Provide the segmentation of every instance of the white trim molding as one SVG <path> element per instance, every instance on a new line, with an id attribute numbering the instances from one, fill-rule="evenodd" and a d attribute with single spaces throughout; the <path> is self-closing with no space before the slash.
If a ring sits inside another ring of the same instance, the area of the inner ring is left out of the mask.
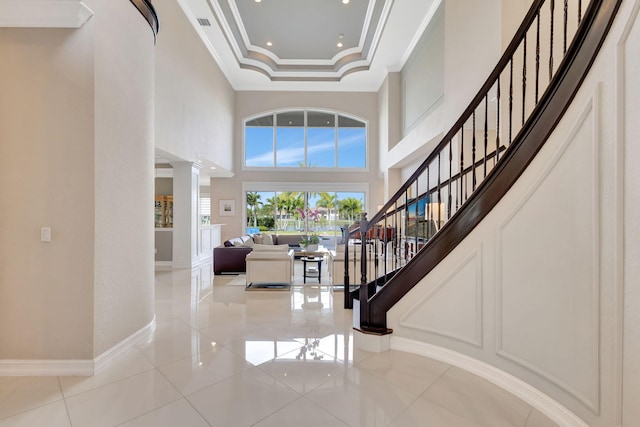
<path id="1" fill-rule="evenodd" d="M 45 1 L 41 0 L 0 0 L 0 27 L 19 27 L 42 28 L 79 28 L 93 16 L 94 12 L 81 1 L 77 0 L 49 0 Z"/>
<path id="2" fill-rule="evenodd" d="M 601 315 L 600 302 L 600 213 L 599 168 L 598 163 L 600 146 L 599 141 L 599 112 L 600 102 L 598 84 L 592 94 L 587 100 L 559 147 L 553 153 L 544 170 L 528 188 L 522 192 L 522 197 L 498 227 L 497 234 L 495 315 L 496 321 L 496 354 L 504 359 L 522 367 L 543 378 L 572 396 L 598 415 L 600 408 L 600 366 L 601 362 L 600 339 L 600 319 Z M 588 167 L 590 168 L 590 194 L 593 195 L 589 212 L 592 218 L 591 241 L 591 257 L 589 265 L 592 269 L 589 286 L 593 301 L 590 310 L 592 317 L 588 330 L 593 338 L 593 346 L 590 350 L 595 357 L 590 372 L 585 372 L 583 376 L 589 376 L 590 383 L 594 386 L 592 392 L 588 394 L 548 370 L 548 366 L 542 366 L 505 348 L 503 344 L 504 335 L 503 326 L 505 322 L 503 311 L 504 275 L 503 257 L 506 250 L 503 246 L 505 231 L 512 221 L 533 199 L 563 159 L 570 146 L 576 141 L 576 136 L 590 118 L 593 122 L 588 130 L 590 138 L 589 145 L 592 162 Z"/>
<path id="3" fill-rule="evenodd" d="M 94 372 L 94 362 L 90 359 L 79 359 L 77 360 L 0 360 L 0 376 L 91 376 Z"/>
<path id="4" fill-rule="evenodd" d="M 398 324 L 403 327 L 429 333 L 432 333 L 480 348 L 483 348 L 483 307 L 482 298 L 483 290 L 482 267 L 482 247 L 481 245 L 472 251 L 457 265 L 450 270 L 449 274 L 430 289 L 427 293 L 408 309 L 404 313 L 398 320 Z M 417 322 L 410 320 L 413 315 L 421 310 L 425 303 L 431 299 L 448 284 L 465 268 L 473 263 L 475 271 L 475 280 L 474 287 L 475 293 L 474 312 L 475 325 L 474 336 L 465 336 L 451 332 L 443 328 L 439 328 L 431 326 L 426 326 L 421 322 Z"/>
<path id="5" fill-rule="evenodd" d="M 0 376 L 91 376 L 111 362 L 112 360 L 131 348 L 149 339 L 156 326 L 156 320 L 154 315 L 153 320 L 148 324 L 116 345 L 94 359 L 46 360 L 0 360 Z"/>
<path id="6" fill-rule="evenodd" d="M 92 374 L 101 370 L 113 360 L 128 350 L 150 339 L 152 334 L 155 330 L 156 326 L 156 318 L 154 314 L 152 321 L 142 328 L 98 356 L 93 361 L 93 370 Z"/>
<path id="7" fill-rule="evenodd" d="M 391 336 L 390 349 L 416 354 L 452 365 L 478 376 L 513 394 L 541 412 L 559 425 L 565 427 L 589 427 L 586 423 L 566 408 L 545 394 L 523 381 L 493 366 L 481 361 L 448 349 L 418 341 L 400 337 Z"/>

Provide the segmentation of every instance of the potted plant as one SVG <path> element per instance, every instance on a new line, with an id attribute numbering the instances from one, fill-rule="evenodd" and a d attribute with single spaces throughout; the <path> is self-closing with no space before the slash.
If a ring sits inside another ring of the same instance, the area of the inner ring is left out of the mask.
<path id="1" fill-rule="evenodd" d="M 316 223 L 318 223 L 322 212 L 318 209 L 312 209 L 304 210 L 298 207 L 298 212 L 300 216 L 305 222 L 305 237 L 299 241 L 300 246 L 306 251 L 317 251 L 320 240 L 320 236 L 314 231 L 309 229 L 315 228 Z"/>
<path id="2" fill-rule="evenodd" d="M 306 251 L 315 251 L 318 249 L 318 245 L 320 242 L 320 236 L 314 233 L 309 233 L 311 234 L 307 234 L 304 238 L 300 240 L 300 246 Z"/>

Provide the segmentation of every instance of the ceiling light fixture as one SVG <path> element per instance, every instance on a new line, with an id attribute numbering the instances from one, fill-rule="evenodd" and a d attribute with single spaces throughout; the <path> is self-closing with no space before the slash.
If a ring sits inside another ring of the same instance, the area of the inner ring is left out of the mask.
<path id="1" fill-rule="evenodd" d="M 341 48 L 342 46 L 343 48 L 343 43 L 342 42 L 338 42 L 337 45 L 337 47 Z"/>
<path id="2" fill-rule="evenodd" d="M 343 5 L 344 4 L 348 4 L 350 0 L 342 0 Z M 255 0 L 257 1 L 259 0 Z"/>
<path id="3" fill-rule="evenodd" d="M 259 3 L 263 0 L 255 0 L 256 3 Z"/>
<path id="4" fill-rule="evenodd" d="M 270 47 L 274 44 L 270 41 L 269 41 L 265 44 Z"/>

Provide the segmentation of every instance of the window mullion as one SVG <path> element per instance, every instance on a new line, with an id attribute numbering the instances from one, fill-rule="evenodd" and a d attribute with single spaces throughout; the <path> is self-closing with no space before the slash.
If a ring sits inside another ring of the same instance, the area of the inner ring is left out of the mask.
<path id="1" fill-rule="evenodd" d="M 273 167 L 277 167 L 277 127 L 276 118 L 276 114 L 274 111 L 273 115 L 273 119 L 272 121 L 273 123 L 272 128 L 273 142 L 272 140 L 273 154 Z"/>
<path id="2" fill-rule="evenodd" d="M 304 139 L 303 143 L 304 149 L 304 164 L 305 168 L 309 168 L 308 153 L 307 147 L 308 129 L 308 110 L 304 110 Z"/>
<path id="3" fill-rule="evenodd" d="M 336 113 L 334 117 L 334 141 L 335 139 L 334 148 L 334 168 L 338 168 L 338 137 L 339 125 L 338 114 Z"/>

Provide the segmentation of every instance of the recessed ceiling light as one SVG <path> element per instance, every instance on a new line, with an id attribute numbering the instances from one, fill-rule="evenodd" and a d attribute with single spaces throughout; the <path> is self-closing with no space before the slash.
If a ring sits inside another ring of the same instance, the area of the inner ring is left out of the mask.
<path id="1" fill-rule="evenodd" d="M 268 46 L 272 46 L 272 42 L 269 41 L 265 44 Z"/>
<path id="2" fill-rule="evenodd" d="M 344 34 L 341 33 L 337 36 L 341 39 L 345 38 L 344 37 Z"/>
<path id="3" fill-rule="evenodd" d="M 212 167 L 214 166 L 210 167 L 211 170 L 215 170 L 216 168 L 217 167 Z"/>
<path id="4" fill-rule="evenodd" d="M 260 3 L 262 1 L 260 0 L 255 0 L 256 3 Z M 343 0 L 343 1 L 344 1 L 345 0 Z M 347 0 L 347 1 L 348 1 L 349 0 Z"/>
<path id="5" fill-rule="evenodd" d="M 350 0 L 342 0 L 343 5 L 344 4 L 348 4 Z M 255 0 L 257 1 L 259 0 Z"/>
<path id="6" fill-rule="evenodd" d="M 338 42 L 337 45 L 337 47 L 341 48 L 342 46 L 343 48 L 343 43 L 342 42 Z"/>

